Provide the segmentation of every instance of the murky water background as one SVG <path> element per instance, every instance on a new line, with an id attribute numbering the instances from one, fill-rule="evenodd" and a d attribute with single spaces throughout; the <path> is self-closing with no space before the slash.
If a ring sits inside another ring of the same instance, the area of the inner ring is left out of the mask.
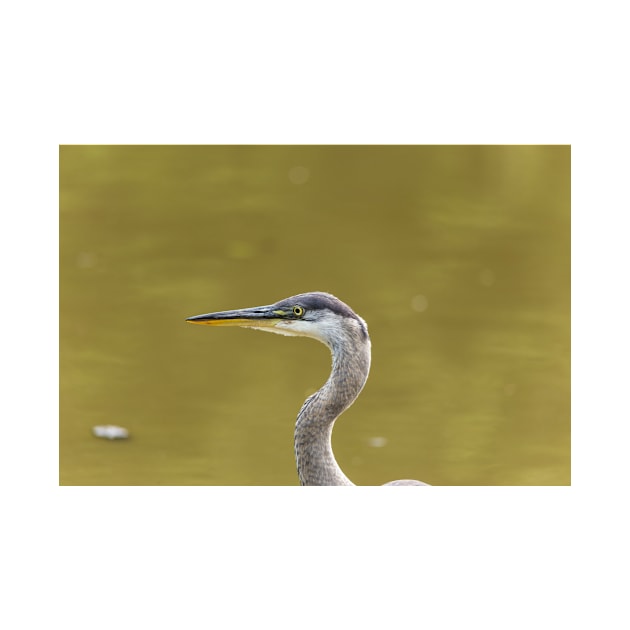
<path id="1" fill-rule="evenodd" d="M 436 485 L 547 485 L 570 484 L 570 149 L 566 147 L 61 147 L 60 151 L 60 484 L 112 484 L 297 485 L 292 442 L 295 417 L 304 399 L 326 380 L 330 363 L 328 350 L 318 342 L 236 329 L 214 329 L 187 325 L 184 318 L 206 312 L 266 304 L 299 292 L 322 290 L 334 293 L 367 319 L 373 341 L 371 377 L 356 404 L 339 419 L 332 435 L 336 458 L 348 476 L 359 485 L 379 484 L 398 478 L 417 478 Z M 92 425 L 118 424 L 130 430 L 128 441 L 106 441 L 91 436 Z"/>

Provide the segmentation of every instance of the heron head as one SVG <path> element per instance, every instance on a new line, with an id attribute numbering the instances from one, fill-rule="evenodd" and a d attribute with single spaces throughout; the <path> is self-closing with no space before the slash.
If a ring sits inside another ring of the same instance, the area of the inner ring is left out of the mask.
<path id="1" fill-rule="evenodd" d="M 218 326 L 237 326 L 251 328 L 291 336 L 302 336 L 314 338 L 331 347 L 335 346 L 338 340 L 350 334 L 364 340 L 368 339 L 367 325 L 364 320 L 342 301 L 330 294 L 321 292 L 312 292 L 289 297 L 271 305 L 205 314 L 191 317 L 186 320 L 191 323 Z"/>

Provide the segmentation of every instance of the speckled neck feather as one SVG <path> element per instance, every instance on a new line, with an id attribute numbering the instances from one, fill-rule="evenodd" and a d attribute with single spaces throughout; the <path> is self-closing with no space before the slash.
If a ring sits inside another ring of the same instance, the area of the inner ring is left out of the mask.
<path id="1" fill-rule="evenodd" d="M 370 341 L 367 331 L 362 322 L 357 321 L 356 325 L 344 328 L 345 332 L 336 339 L 331 340 L 329 345 L 333 358 L 332 373 L 322 388 L 306 400 L 298 415 L 294 436 L 296 460 L 301 485 L 354 485 L 345 475 L 337 464 L 332 450 L 331 437 L 334 422 L 355 400 L 364 386 L 368 376 L 371 358 Z M 353 353 L 348 355 L 347 348 L 353 348 Z"/>

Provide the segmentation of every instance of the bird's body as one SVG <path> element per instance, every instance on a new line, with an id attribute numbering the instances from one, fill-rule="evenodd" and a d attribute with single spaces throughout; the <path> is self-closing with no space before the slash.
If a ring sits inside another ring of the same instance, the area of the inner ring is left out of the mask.
<path id="1" fill-rule="evenodd" d="M 297 295 L 268 306 L 206 314 L 190 318 L 188 322 L 212 325 L 233 325 L 254 328 L 291 336 L 305 336 L 317 339 L 329 347 L 332 355 L 332 372 L 323 387 L 305 401 L 297 417 L 294 440 L 296 461 L 301 485 L 354 485 L 346 476 L 336 462 L 332 449 L 331 438 L 334 422 L 355 400 L 364 386 L 369 373 L 371 357 L 371 345 L 366 322 L 348 306 L 330 294 L 316 292 Z M 399 480 L 385 485 L 428 485 L 421 482 L 412 480 Z"/>

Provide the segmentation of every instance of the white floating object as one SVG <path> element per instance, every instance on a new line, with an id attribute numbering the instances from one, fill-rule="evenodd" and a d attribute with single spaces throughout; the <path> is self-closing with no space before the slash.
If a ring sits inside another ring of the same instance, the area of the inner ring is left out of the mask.
<path id="1" fill-rule="evenodd" d="M 94 426 L 92 429 L 93 433 L 96 437 L 110 439 L 110 440 L 119 439 L 127 439 L 129 435 L 128 430 L 123 427 L 112 425 L 101 425 L 99 426 Z"/>
<path id="2" fill-rule="evenodd" d="M 383 437 L 372 437 L 367 440 L 369 446 L 377 448 L 380 448 L 385 447 L 388 441 L 387 438 Z"/>

